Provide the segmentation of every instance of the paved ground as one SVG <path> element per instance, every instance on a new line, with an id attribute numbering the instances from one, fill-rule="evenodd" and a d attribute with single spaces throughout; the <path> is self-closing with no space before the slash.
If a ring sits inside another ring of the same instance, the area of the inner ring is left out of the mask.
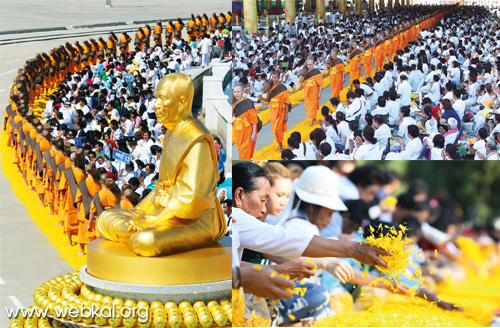
<path id="1" fill-rule="evenodd" d="M 6 316 L 5 307 L 14 308 L 20 304 L 26 307 L 33 305 L 32 295 L 35 288 L 45 280 L 73 270 L 70 266 L 59 257 L 56 249 L 50 246 L 45 236 L 28 216 L 28 212 L 13 193 L 8 179 L 1 172 L 0 180 L 0 327 L 8 327 L 9 321 Z M 192 11 L 196 14 L 200 13 L 225 12 L 230 9 L 230 2 L 226 0 L 205 1 L 201 0 L 192 1 L 189 6 L 179 6 L 174 1 L 144 0 L 128 0 L 112 1 L 113 8 L 104 8 L 105 1 L 89 0 L 80 2 L 57 0 L 46 2 L 44 7 L 40 7 L 38 1 L 30 0 L 21 0 L 17 1 L 0 1 L 0 32 L 18 29 L 30 29 L 87 24 L 110 23 L 122 21 L 128 24 L 133 20 L 150 20 L 180 17 L 189 17 Z M 27 59 L 32 57 L 38 52 L 45 51 L 64 43 L 66 39 L 55 39 L 4 45 L 0 45 L 0 114 L 2 118 L 8 101 L 8 92 L 17 70 Z M 0 41 L 19 38 L 64 35 L 83 32 L 97 32 L 102 31 L 103 35 L 111 28 L 101 27 L 63 31 L 1 35 Z M 90 36 L 80 37 L 70 36 L 71 41 L 85 41 Z M 119 31 L 119 26 L 112 29 Z"/>
<path id="2" fill-rule="evenodd" d="M 0 31 L 18 30 L 27 29 L 57 27 L 75 25 L 94 24 L 116 22 L 129 22 L 133 20 L 162 19 L 181 17 L 186 18 L 192 13 L 196 14 L 206 12 L 209 16 L 214 12 L 218 13 L 231 10 L 231 4 L 229 0 L 193 0 L 185 3 L 171 0 L 111 0 L 112 8 L 105 8 L 106 0 L 82 0 L 78 1 L 54 0 L 41 2 L 34 0 L 19 0 L 13 1 L 1 0 L 0 5 Z"/>

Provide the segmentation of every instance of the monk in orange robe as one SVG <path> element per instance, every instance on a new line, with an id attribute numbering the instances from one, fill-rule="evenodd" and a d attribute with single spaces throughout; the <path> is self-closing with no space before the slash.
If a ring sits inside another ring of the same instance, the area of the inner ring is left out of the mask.
<path id="1" fill-rule="evenodd" d="M 256 143 L 257 137 L 259 119 L 257 115 L 253 101 L 243 97 L 243 87 L 241 84 L 237 84 L 233 90 L 233 134 L 236 146 L 239 152 L 239 160 L 251 160 L 253 155 Z"/>
<path id="2" fill-rule="evenodd" d="M 77 165 L 78 159 L 76 158 L 83 155 L 82 151 L 79 154 L 75 153 L 71 154 L 71 160 L 73 164 L 71 167 L 63 171 L 61 175 L 61 179 L 59 183 L 59 190 L 61 191 L 65 190 L 59 212 L 60 218 L 62 213 L 64 231 L 68 237 L 68 245 L 72 246 L 72 236 L 77 235 L 79 222 L 77 216 L 77 210 L 74 206 L 78 186 L 85 178 L 85 173 L 81 166 L 83 165 Z M 77 152 L 82 150 L 80 148 Z"/>
<path id="3" fill-rule="evenodd" d="M 197 15 L 195 21 L 195 34 L 196 38 L 200 38 L 202 35 L 202 19 L 200 15 Z"/>
<path id="4" fill-rule="evenodd" d="M 161 46 L 162 44 L 162 30 L 163 30 L 161 21 L 157 21 L 156 26 L 155 24 L 153 35 L 153 39 L 155 43 L 155 47 L 157 46 Z"/>
<path id="5" fill-rule="evenodd" d="M 86 172 L 89 176 L 79 184 L 75 199 L 77 205 L 78 233 L 75 241 L 79 244 L 81 250 L 77 255 L 85 256 L 85 247 L 90 241 L 87 236 L 88 218 L 89 218 L 92 200 L 95 194 L 101 190 L 101 184 L 98 173 L 93 163 L 91 163 L 86 166 Z"/>
<path id="6" fill-rule="evenodd" d="M 330 80 L 331 94 L 332 98 L 339 98 L 340 93 L 343 88 L 343 85 L 345 81 L 344 76 L 345 71 L 343 62 L 338 56 L 338 49 L 333 49 L 329 58 L 328 59 L 327 68 L 330 72 Z"/>
<path id="7" fill-rule="evenodd" d="M 145 38 L 143 42 L 145 46 L 150 47 L 150 45 L 151 29 L 149 25 L 150 24 L 146 24 L 144 30 L 143 28 Z"/>
<path id="8" fill-rule="evenodd" d="M 262 92 L 267 94 L 265 98 L 269 101 L 270 119 L 271 126 L 274 137 L 279 146 L 278 147 L 278 151 L 283 151 L 283 137 L 284 133 L 287 129 L 288 114 L 291 109 L 291 104 L 288 89 L 280 81 L 280 74 L 278 70 L 275 70 L 272 74 L 272 80 L 264 85 Z"/>
<path id="9" fill-rule="evenodd" d="M 182 37 L 182 29 L 183 29 L 185 25 L 180 18 L 177 18 L 177 21 L 175 22 L 174 29 L 174 37 L 181 39 Z"/>
<path id="10" fill-rule="evenodd" d="M 205 14 L 204 13 L 201 22 L 202 22 L 201 29 L 201 35 L 203 35 L 207 33 L 209 33 L 210 28 L 209 27 L 209 19 L 207 15 Z"/>
<path id="11" fill-rule="evenodd" d="M 136 33 L 134 37 L 134 47 L 139 48 L 139 51 L 143 51 L 143 43 L 145 38 L 145 34 L 143 29 L 140 27 L 138 27 L 138 31 Z"/>
<path id="12" fill-rule="evenodd" d="M 371 37 L 366 37 L 365 40 L 364 51 L 362 59 L 363 60 L 364 72 L 366 77 L 370 77 L 372 72 L 373 62 L 373 57 L 374 45 L 371 41 Z"/>
<path id="13" fill-rule="evenodd" d="M 106 50 L 106 55 L 109 56 L 112 54 L 116 54 L 116 43 L 118 40 L 118 39 L 115 34 L 111 31 L 111 34 L 108 38 Z"/>
<path id="14" fill-rule="evenodd" d="M 120 208 L 123 209 L 132 209 L 139 203 L 139 199 L 137 194 L 131 189 L 128 189 L 122 192 L 122 199 L 120 202 Z"/>
<path id="15" fill-rule="evenodd" d="M 92 200 L 87 228 L 87 232 L 86 237 L 88 238 L 89 242 L 97 238 L 101 237 L 99 233 L 98 229 L 96 229 L 96 219 L 98 220 L 103 211 L 109 209 L 115 208 L 119 203 L 121 199 L 121 194 L 119 189 L 115 182 L 111 179 L 106 174 L 102 174 L 100 178 L 101 184 L 101 189 L 94 196 Z"/>
<path id="16" fill-rule="evenodd" d="M 226 15 L 226 25 L 227 23 L 229 27 L 229 31 L 232 27 L 232 12 L 230 11 L 228 11 Z"/>
<path id="17" fill-rule="evenodd" d="M 223 32 L 222 31 L 224 28 L 226 22 L 226 18 L 224 14 L 222 13 L 220 13 L 218 19 L 218 25 L 217 25 L 219 32 Z"/>
<path id="18" fill-rule="evenodd" d="M 188 41 L 188 42 L 192 40 L 192 38 L 194 38 L 196 37 L 196 33 L 195 29 L 196 25 L 196 19 L 194 15 L 195 14 L 191 14 L 191 19 L 188 21 L 186 29 L 187 29 Z"/>
<path id="19" fill-rule="evenodd" d="M 389 32 L 389 30 L 386 30 L 386 35 L 384 39 L 384 43 L 383 47 L 384 53 L 384 63 L 387 63 L 391 61 L 392 59 L 393 46 L 391 41 L 392 37 Z"/>
<path id="20" fill-rule="evenodd" d="M 42 170 L 42 178 L 38 178 L 36 190 L 40 201 L 41 199 L 41 206 L 46 207 L 45 200 L 45 195 L 44 180 L 46 167 L 43 163 L 43 153 L 51 148 L 51 146 L 48 138 L 50 138 L 50 133 L 48 130 L 44 130 L 37 138 L 38 143 L 40 152 L 37 152 L 37 164 Z"/>
<path id="21" fill-rule="evenodd" d="M 213 13 L 212 17 L 210 19 L 210 33 L 212 36 L 215 32 L 217 28 L 218 24 L 219 21 L 216 13 Z"/>
<path id="22" fill-rule="evenodd" d="M 396 52 L 396 51 L 400 50 L 400 45 L 401 47 L 400 40 L 400 33 L 397 29 L 397 27 L 394 27 L 391 41 L 392 45 L 392 52 L 390 56 L 391 60 L 393 59 Z"/>
<path id="23" fill-rule="evenodd" d="M 165 38 L 166 44 L 170 45 L 172 42 L 175 28 L 175 24 L 170 20 L 171 21 L 167 22 L 165 29 Z"/>
<path id="24" fill-rule="evenodd" d="M 362 56 L 363 54 L 360 49 L 357 48 L 357 46 L 356 42 L 353 42 L 350 47 L 349 53 L 350 53 L 349 71 L 350 79 L 351 91 L 353 87 L 353 81 L 359 79 L 361 75 L 361 66 Z"/>
<path id="25" fill-rule="evenodd" d="M 129 44 L 131 40 L 130 36 L 128 36 L 127 32 L 123 31 L 122 30 L 122 35 L 120 36 L 120 40 L 119 44 L 120 54 L 121 54 L 125 53 L 129 51 Z"/>
<path id="26" fill-rule="evenodd" d="M 307 73 L 304 69 L 304 73 L 300 78 L 300 83 L 304 85 L 304 101 L 305 109 L 307 116 L 311 119 L 310 126 L 312 126 L 316 120 L 317 111 L 319 110 L 319 100 L 321 96 L 321 92 L 323 87 L 323 79 L 320 71 L 316 69 L 314 63 L 314 59 L 308 58 L 306 61 L 307 69 Z"/>

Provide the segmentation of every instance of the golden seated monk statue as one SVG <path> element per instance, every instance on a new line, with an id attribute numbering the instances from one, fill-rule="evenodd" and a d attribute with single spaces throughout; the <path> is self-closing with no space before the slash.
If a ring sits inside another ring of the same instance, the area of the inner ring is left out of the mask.
<path id="1" fill-rule="evenodd" d="M 208 246 L 222 238 L 227 230 L 222 209 L 216 194 L 218 175 L 217 157 L 213 139 L 206 127 L 197 119 L 192 117 L 191 111 L 194 92 L 194 86 L 190 76 L 180 73 L 166 75 L 158 84 L 156 88 L 157 99 L 154 106 L 158 122 L 164 125 L 170 133 L 164 138 L 162 156 L 159 168 L 159 179 L 155 184 L 155 189 L 146 196 L 135 208 L 130 210 L 112 209 L 104 211 L 98 219 L 97 225 L 102 236 L 108 240 L 128 244 L 134 253 L 141 256 L 163 256 Z"/>

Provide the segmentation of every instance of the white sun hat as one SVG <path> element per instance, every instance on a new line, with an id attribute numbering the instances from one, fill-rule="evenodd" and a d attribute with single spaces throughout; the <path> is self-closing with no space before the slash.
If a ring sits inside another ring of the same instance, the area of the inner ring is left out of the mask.
<path id="1" fill-rule="evenodd" d="M 295 192 L 300 200 L 308 203 L 328 208 L 332 210 L 341 211 L 345 211 L 348 209 L 339 197 L 339 177 L 331 170 L 324 166 L 311 166 L 304 170 L 300 177 L 293 181 L 293 188 Z"/>

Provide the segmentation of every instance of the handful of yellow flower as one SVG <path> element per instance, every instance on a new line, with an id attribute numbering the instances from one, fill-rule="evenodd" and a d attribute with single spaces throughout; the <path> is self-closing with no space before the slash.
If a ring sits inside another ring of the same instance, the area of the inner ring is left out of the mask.
<path id="1" fill-rule="evenodd" d="M 406 226 L 402 225 L 399 226 L 399 231 L 393 226 L 390 227 L 381 223 L 377 229 L 370 225 L 371 236 L 366 237 L 366 243 L 388 251 L 392 252 L 392 256 L 380 256 L 387 264 L 387 268 L 383 268 L 378 266 L 375 267 L 388 277 L 406 276 L 406 268 L 409 264 L 411 254 L 413 247 L 410 243 L 410 240 L 405 236 Z M 371 283 L 371 285 L 377 282 L 384 277 L 382 277 Z M 389 229 L 384 235 L 384 228 Z M 375 237 L 378 233 L 379 237 Z"/>

